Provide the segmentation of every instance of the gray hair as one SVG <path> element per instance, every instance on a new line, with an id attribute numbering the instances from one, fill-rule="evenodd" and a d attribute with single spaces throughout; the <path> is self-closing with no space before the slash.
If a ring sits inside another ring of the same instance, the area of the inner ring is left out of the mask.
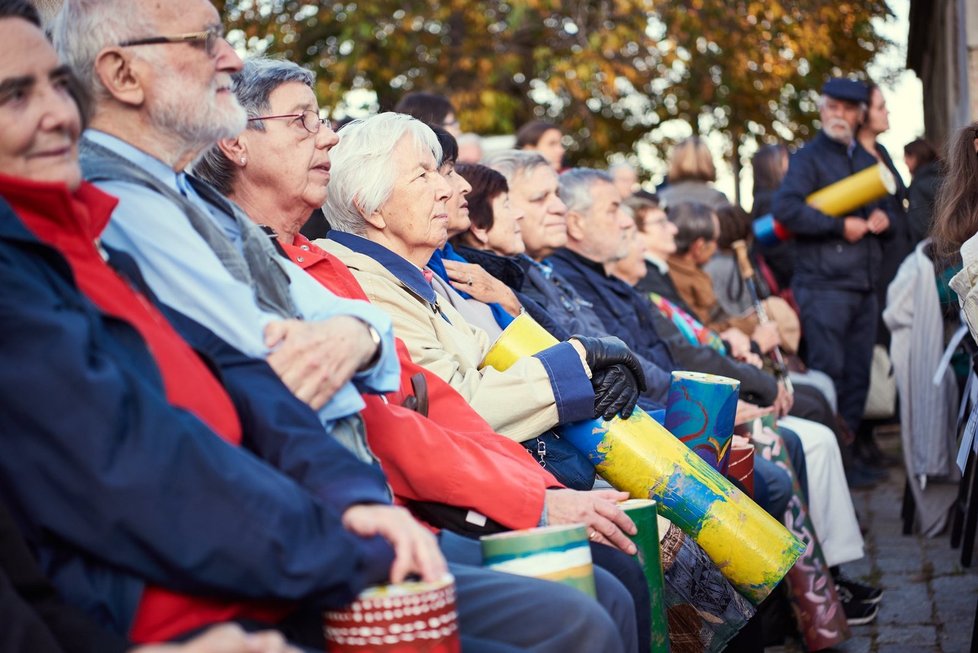
<path id="1" fill-rule="evenodd" d="M 718 236 L 714 219 L 714 210 L 708 206 L 700 203 L 688 202 L 682 202 L 668 208 L 667 213 L 669 219 L 678 229 L 675 239 L 678 254 L 685 254 L 697 239 L 702 238 L 708 241 L 716 240 Z"/>
<path id="2" fill-rule="evenodd" d="M 830 96 L 824 94 L 820 94 L 817 101 L 817 108 L 820 112 L 822 110 L 826 101 Z M 865 113 L 868 109 L 868 102 L 857 102 L 858 107 L 861 112 Z"/>
<path id="3" fill-rule="evenodd" d="M 131 39 L 152 35 L 154 31 L 153 21 L 148 17 L 141 3 L 130 0 L 65 0 L 60 11 L 50 26 L 52 39 L 62 61 L 71 67 L 81 84 L 97 102 L 108 93 L 95 73 L 94 67 L 97 56 L 103 48 Z M 150 53 L 144 52 L 139 56 L 150 57 Z"/>
<path id="4" fill-rule="evenodd" d="M 590 168 L 574 168 L 561 174 L 559 178 L 559 185 L 558 194 L 569 210 L 584 214 L 590 209 L 593 201 L 591 189 L 595 183 L 604 182 L 610 184 L 614 183 L 612 178 L 607 172 Z"/>
<path id="5" fill-rule="evenodd" d="M 380 208 L 390 197 L 396 178 L 396 162 L 392 154 L 402 139 L 407 138 L 421 151 L 430 152 L 436 162 L 442 160 L 442 149 L 435 134 L 427 125 L 408 115 L 386 112 L 367 118 L 350 122 L 339 131 L 340 141 L 331 151 L 332 174 L 324 211 L 327 220 L 332 227 L 340 231 L 361 235 L 365 234 L 366 218 Z"/>
<path id="6" fill-rule="evenodd" d="M 514 179 L 521 175 L 528 174 L 537 168 L 543 166 L 549 167 L 550 163 L 538 152 L 512 149 L 495 153 L 484 159 L 482 163 L 502 174 L 510 186 L 514 186 Z"/>
<path id="7" fill-rule="evenodd" d="M 267 113 L 270 109 L 269 96 L 281 85 L 293 82 L 301 83 L 311 88 L 316 78 L 312 72 L 290 61 L 263 57 L 256 57 L 245 60 L 242 70 L 232 75 L 232 90 L 240 104 L 250 118 L 255 118 Z M 194 165 L 193 170 L 195 174 L 209 183 L 226 195 L 231 193 L 238 169 L 215 143 Z M 263 131 L 265 126 L 261 120 L 252 120 L 247 123 L 248 128 Z"/>

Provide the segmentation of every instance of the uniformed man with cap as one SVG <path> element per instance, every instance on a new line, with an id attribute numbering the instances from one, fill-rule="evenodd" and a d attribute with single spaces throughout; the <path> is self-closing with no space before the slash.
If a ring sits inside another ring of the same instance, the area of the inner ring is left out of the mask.
<path id="1" fill-rule="evenodd" d="M 855 136 L 856 127 L 865 114 L 868 98 L 867 87 L 861 82 L 843 78 L 832 78 L 824 85 L 819 102 L 821 129 L 816 137 L 791 157 L 788 171 L 774 201 L 773 210 L 778 219 L 797 239 L 796 260 L 792 288 L 801 311 L 802 325 L 807 344 L 807 362 L 810 367 L 824 371 L 832 377 L 837 390 L 839 411 L 854 434 L 858 430 L 867 396 L 878 312 L 875 291 L 882 254 L 879 239 L 886 236 L 890 220 L 877 202 L 867 204 L 845 217 L 831 217 L 806 204 L 806 197 L 813 192 L 876 164 L 876 159 L 861 146 Z"/>

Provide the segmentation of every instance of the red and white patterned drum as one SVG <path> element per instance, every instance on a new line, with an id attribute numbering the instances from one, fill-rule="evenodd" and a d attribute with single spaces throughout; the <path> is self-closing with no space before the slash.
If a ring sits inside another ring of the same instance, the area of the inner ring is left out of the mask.
<path id="1" fill-rule="evenodd" d="M 324 628 L 328 651 L 345 653 L 373 651 L 388 653 L 459 653 L 461 649 L 458 631 L 454 579 L 450 576 L 438 583 L 409 582 L 366 589 L 347 609 L 326 612 L 324 616 Z"/>

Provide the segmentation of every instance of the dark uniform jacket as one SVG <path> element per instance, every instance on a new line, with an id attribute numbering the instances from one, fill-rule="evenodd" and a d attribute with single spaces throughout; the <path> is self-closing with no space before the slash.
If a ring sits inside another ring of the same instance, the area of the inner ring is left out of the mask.
<path id="1" fill-rule="evenodd" d="M 806 197 L 812 193 L 877 163 L 876 159 L 856 142 L 850 147 L 832 140 L 821 130 L 817 136 L 791 157 L 788 171 L 774 200 L 773 213 L 786 228 L 793 233 L 796 240 L 796 257 L 793 283 L 812 288 L 835 289 L 868 292 L 876 289 L 882 258 L 880 236 L 869 234 L 856 243 L 849 243 L 843 236 L 844 219 L 829 216 L 806 204 Z M 850 215 L 868 218 L 873 209 L 881 206 L 881 200 L 852 211 Z"/>

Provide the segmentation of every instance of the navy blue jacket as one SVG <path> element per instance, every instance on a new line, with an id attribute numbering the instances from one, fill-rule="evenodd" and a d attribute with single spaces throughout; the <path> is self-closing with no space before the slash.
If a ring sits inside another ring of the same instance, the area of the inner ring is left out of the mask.
<path id="1" fill-rule="evenodd" d="M 830 138 L 821 130 L 816 137 L 791 156 L 789 169 L 774 200 L 773 211 L 777 218 L 796 238 L 796 259 L 792 283 L 811 288 L 852 290 L 868 292 L 876 288 L 882 256 L 879 236 L 868 234 L 857 243 L 850 243 L 843 238 L 844 221 L 825 214 L 806 204 L 806 197 L 816 191 L 877 163 L 875 158 L 857 143 L 850 148 Z M 852 215 L 867 218 L 874 208 L 885 208 L 880 200 L 853 211 Z"/>
<path id="2" fill-rule="evenodd" d="M 622 280 L 606 274 L 602 265 L 586 259 L 567 249 L 560 249 L 549 258 L 555 270 L 587 301 L 593 306 L 594 312 L 601 320 L 608 334 L 619 337 L 637 354 L 652 365 L 644 365 L 648 389 L 646 396 L 664 406 L 666 401 L 671 380 L 670 372 L 676 368 L 667 346 L 661 339 L 655 329 L 651 306 L 632 288 Z"/>
<path id="3" fill-rule="evenodd" d="M 79 292 L 64 257 L 30 234 L 5 203 L 0 204 L 0 391 L 0 429 L 4 443 L 0 464 L 0 499 L 7 504 L 46 573 L 64 597 L 118 632 L 127 632 L 145 582 L 184 592 L 258 599 L 303 600 L 306 605 L 329 606 L 349 602 L 365 585 L 385 579 L 394 553 L 381 538 L 359 539 L 343 529 L 339 514 L 350 502 L 387 502 L 383 475 L 357 462 L 320 429 L 314 438 L 316 417 L 277 382 L 265 364 L 248 361 L 222 343 L 210 342 L 240 413 L 246 442 L 270 462 L 226 443 L 192 415 L 167 403 L 158 369 L 136 329 L 101 312 Z M 196 332 L 193 345 L 207 347 L 211 337 L 186 320 L 183 332 Z"/>
<path id="4" fill-rule="evenodd" d="M 458 246 L 455 251 L 469 262 L 479 265 L 495 278 L 501 281 L 512 290 L 526 313 L 558 340 L 563 341 L 571 337 L 572 332 L 559 323 L 547 308 L 535 299 L 524 293 L 526 277 L 526 272 L 516 259 L 502 256 L 486 250 L 479 250 L 463 246 Z"/>
<path id="5" fill-rule="evenodd" d="M 6 507 L 0 501 L 0 625 L 0 651 L 40 653 L 122 653 L 131 647 L 127 640 L 95 625 L 91 620 L 74 608 L 63 603 L 55 590 L 41 572 Z"/>

